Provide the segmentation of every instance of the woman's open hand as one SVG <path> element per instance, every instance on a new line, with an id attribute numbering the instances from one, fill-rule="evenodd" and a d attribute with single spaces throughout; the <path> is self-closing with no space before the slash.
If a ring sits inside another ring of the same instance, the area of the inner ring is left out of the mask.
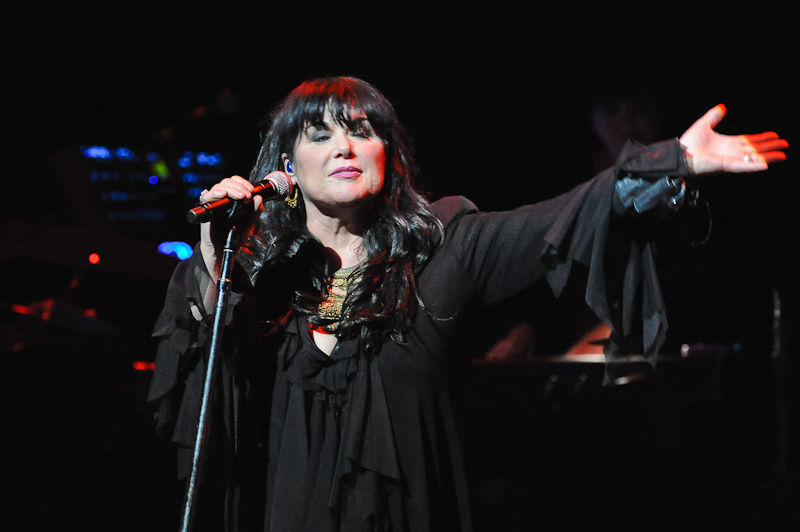
<path id="1" fill-rule="evenodd" d="M 740 135 L 736 136 L 719 134 L 713 130 L 726 115 L 725 105 L 719 104 L 710 110 L 690 127 L 680 138 L 680 142 L 686 149 L 688 162 L 692 173 L 697 175 L 721 172 L 754 172 L 766 170 L 770 163 L 785 160 L 786 156 L 783 152 L 789 145 L 774 132 L 767 132 L 751 135 Z"/>

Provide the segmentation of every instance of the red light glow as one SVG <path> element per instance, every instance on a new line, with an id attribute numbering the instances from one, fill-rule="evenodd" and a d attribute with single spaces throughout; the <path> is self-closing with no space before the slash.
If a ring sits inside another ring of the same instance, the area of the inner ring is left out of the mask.
<path id="1" fill-rule="evenodd" d="M 134 370 L 141 371 L 151 371 L 155 369 L 155 362 L 146 362 L 138 361 L 133 363 Z"/>
<path id="2" fill-rule="evenodd" d="M 93 253 L 89 255 L 88 259 L 91 264 L 95 265 L 99 263 L 100 262 L 100 258 L 99 254 L 95 253 Z"/>
<path id="3" fill-rule="evenodd" d="M 30 314 L 31 310 L 29 307 L 21 305 L 16 304 L 12 304 L 11 306 L 11 310 L 16 313 L 25 315 Z"/>

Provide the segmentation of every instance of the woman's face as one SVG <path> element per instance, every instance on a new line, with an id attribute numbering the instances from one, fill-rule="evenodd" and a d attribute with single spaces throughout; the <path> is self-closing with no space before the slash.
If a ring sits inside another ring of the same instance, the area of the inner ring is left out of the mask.
<path id="1" fill-rule="evenodd" d="M 385 154 L 383 141 L 378 137 L 364 114 L 354 114 L 349 124 L 340 125 L 334 120 L 329 111 L 326 111 L 323 122 L 308 125 L 299 135 L 291 162 L 291 173 L 288 167 L 288 154 L 282 154 L 287 171 L 302 191 L 307 211 L 311 214 L 315 210 L 327 216 L 334 216 L 347 210 L 366 208 L 380 192 L 384 182 Z"/>

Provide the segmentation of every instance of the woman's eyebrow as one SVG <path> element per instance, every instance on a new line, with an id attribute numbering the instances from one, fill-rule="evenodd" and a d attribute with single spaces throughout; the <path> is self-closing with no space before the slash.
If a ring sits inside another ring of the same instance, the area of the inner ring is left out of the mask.
<path id="1" fill-rule="evenodd" d="M 317 121 L 308 123 L 304 129 L 304 132 L 307 132 L 312 129 L 321 130 L 329 130 L 330 126 L 326 122 L 322 120 Z"/>

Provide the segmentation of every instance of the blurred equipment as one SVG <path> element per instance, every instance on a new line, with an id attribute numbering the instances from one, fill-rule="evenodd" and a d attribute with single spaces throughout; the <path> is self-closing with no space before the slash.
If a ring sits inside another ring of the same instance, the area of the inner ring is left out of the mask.
<path id="1" fill-rule="evenodd" d="M 197 199 L 203 189 L 210 187 L 227 175 L 225 156 L 216 152 L 181 150 L 137 150 L 122 146 L 84 145 L 77 148 L 67 148 L 54 156 L 54 168 L 67 194 L 70 210 L 79 225 L 84 227 L 105 228 L 116 234 L 149 239 L 187 239 L 196 232 L 193 228 L 188 228 L 182 214 L 197 204 Z"/>

